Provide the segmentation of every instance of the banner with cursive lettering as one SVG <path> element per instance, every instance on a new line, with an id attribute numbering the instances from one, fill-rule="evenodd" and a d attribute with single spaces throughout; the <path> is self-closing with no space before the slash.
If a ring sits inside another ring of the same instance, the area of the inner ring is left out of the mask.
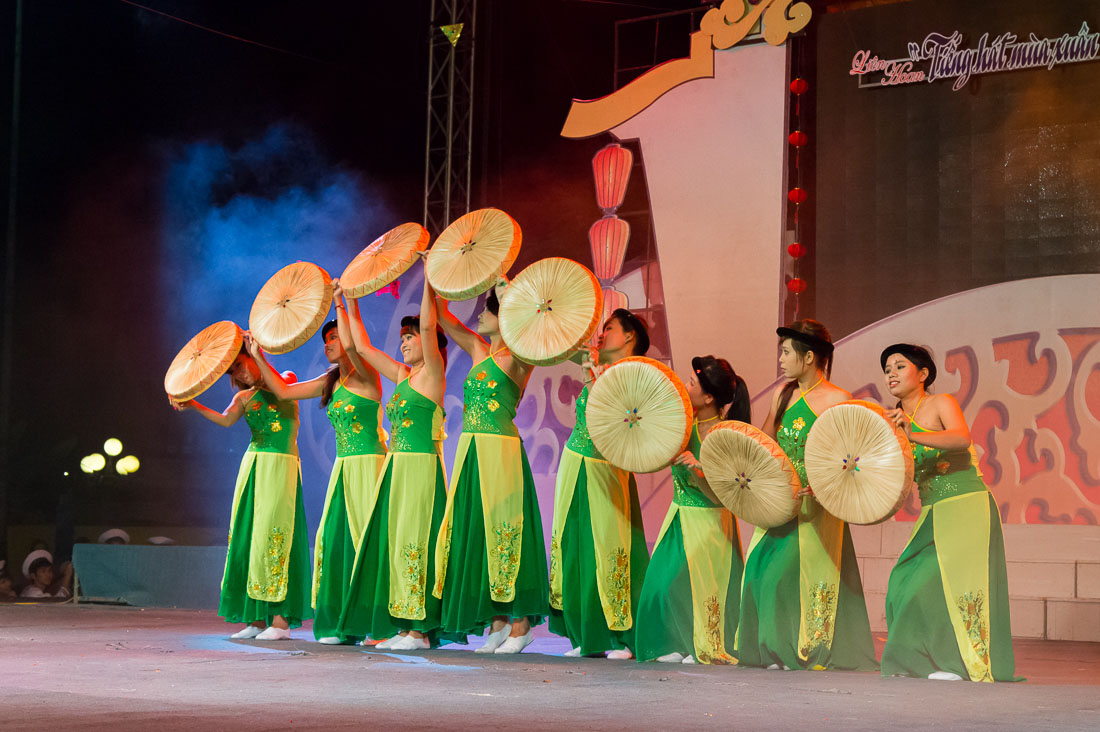
<path id="1" fill-rule="evenodd" d="M 975 47 L 964 47 L 964 35 L 957 30 L 949 35 L 931 32 L 920 43 L 908 42 L 908 58 L 883 59 L 867 50 L 860 50 L 854 54 L 849 74 L 859 77 L 859 88 L 890 86 L 954 79 L 953 90 L 958 91 L 975 75 L 1036 68 L 1052 69 L 1059 65 L 1100 60 L 1100 32 L 1092 32 L 1084 21 L 1077 33 L 1050 38 L 1039 38 L 1033 33 L 1024 41 L 1009 31 L 991 39 L 989 33 L 982 34 Z"/>

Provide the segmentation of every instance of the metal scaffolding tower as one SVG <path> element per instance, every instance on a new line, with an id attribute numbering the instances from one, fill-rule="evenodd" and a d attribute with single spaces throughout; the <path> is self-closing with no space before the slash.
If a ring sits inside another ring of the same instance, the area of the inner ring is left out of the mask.
<path id="1" fill-rule="evenodd" d="M 432 0 L 428 73 L 424 201 L 424 226 L 434 235 L 438 235 L 447 225 L 470 210 L 472 165 L 474 65 L 475 55 L 475 21 L 477 13 L 477 0 Z"/>

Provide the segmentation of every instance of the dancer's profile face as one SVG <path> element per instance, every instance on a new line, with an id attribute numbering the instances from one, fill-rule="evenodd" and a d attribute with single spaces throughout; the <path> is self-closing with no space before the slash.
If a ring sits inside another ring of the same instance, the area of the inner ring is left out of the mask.
<path id="1" fill-rule="evenodd" d="M 924 382 L 928 376 L 928 369 L 919 368 L 909 360 L 900 354 L 896 353 L 890 355 L 887 359 L 884 372 L 888 391 L 896 398 L 901 399 L 922 388 Z"/>
<path id="2" fill-rule="evenodd" d="M 252 359 L 252 358 L 245 354 L 239 354 L 228 371 L 232 379 L 246 387 L 250 387 L 256 385 L 260 379 L 260 375 L 258 367 Z"/>
<path id="3" fill-rule="evenodd" d="M 598 345 L 601 356 L 605 354 L 611 355 L 624 351 L 627 345 L 628 335 L 617 318 L 612 317 L 605 324 Z M 605 361 L 602 357 L 600 361 Z"/>
<path id="4" fill-rule="evenodd" d="M 423 353 L 420 334 L 408 331 L 402 334 L 401 341 L 401 351 L 404 363 L 411 366 L 418 364 L 423 361 Z"/>
<path id="5" fill-rule="evenodd" d="M 326 335 L 324 341 L 324 351 L 326 359 L 330 363 L 336 363 L 347 354 L 340 340 L 337 328 L 332 328 Z"/>
<path id="6" fill-rule="evenodd" d="M 794 347 L 791 339 L 787 338 L 782 341 L 780 346 L 779 363 L 780 368 L 783 374 L 786 379 L 796 379 L 801 378 L 811 366 L 807 361 L 806 355 L 800 354 Z"/>
<path id="7" fill-rule="evenodd" d="M 493 314 L 488 308 L 483 308 L 478 317 L 477 333 L 481 335 L 491 336 L 499 333 L 499 323 L 498 316 Z"/>
<path id="8" fill-rule="evenodd" d="M 706 400 L 708 396 L 699 383 L 697 376 L 693 370 L 687 384 L 687 389 L 693 409 L 696 413 L 706 406 Z"/>

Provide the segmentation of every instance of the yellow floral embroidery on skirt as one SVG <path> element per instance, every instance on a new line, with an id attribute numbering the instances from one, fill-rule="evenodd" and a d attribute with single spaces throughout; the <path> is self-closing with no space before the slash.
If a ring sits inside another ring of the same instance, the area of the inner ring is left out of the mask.
<path id="1" fill-rule="evenodd" d="M 808 640 L 808 646 L 800 650 L 800 654 L 805 657 L 813 650 L 821 646 L 831 646 L 834 632 L 834 623 L 838 593 L 835 585 L 827 585 L 823 582 L 819 582 L 811 590 L 811 602 L 809 607 L 805 609 Z"/>
<path id="2" fill-rule="evenodd" d="M 990 663 L 989 652 L 989 630 L 983 614 L 985 599 L 983 591 L 966 592 L 956 600 L 956 605 L 962 617 L 967 635 L 977 655 L 984 667 L 979 672 L 980 678 L 974 678 L 976 669 L 969 669 L 973 681 L 991 680 L 989 667 Z"/>
<path id="3" fill-rule="evenodd" d="M 549 573 L 550 591 L 550 595 L 549 600 L 552 607 L 558 609 L 562 609 L 562 596 L 560 591 L 555 590 L 555 579 L 560 571 L 560 543 L 558 535 L 554 534 L 551 538 L 551 548 Z"/>
<path id="4" fill-rule="evenodd" d="M 490 596 L 495 601 L 506 601 L 512 594 L 518 572 L 521 537 L 522 533 L 521 529 L 508 522 L 502 522 L 494 527 L 495 541 L 490 539 L 490 558 L 496 560 L 497 570 L 494 577 L 490 577 Z"/>
<path id="5" fill-rule="evenodd" d="M 625 628 L 630 626 L 630 616 L 631 612 L 630 601 L 630 563 L 628 554 L 623 547 L 618 547 L 610 552 L 608 559 L 611 569 L 607 579 L 607 599 L 614 621 L 611 626 L 615 628 Z"/>
<path id="6" fill-rule="evenodd" d="M 268 538 L 268 576 L 265 582 L 253 582 L 250 589 L 253 595 L 260 595 L 262 599 L 270 598 L 271 601 L 285 596 L 288 583 L 288 573 L 287 568 L 288 554 L 285 550 L 286 538 L 285 532 L 279 528 L 273 528 Z"/>
<path id="7" fill-rule="evenodd" d="M 408 583 L 408 593 L 405 598 L 392 598 L 389 608 L 390 614 L 396 617 L 415 618 L 419 616 L 425 607 L 425 595 L 427 556 L 426 544 L 422 543 L 407 543 L 400 555 L 405 559 L 405 566 L 402 570 Z"/>

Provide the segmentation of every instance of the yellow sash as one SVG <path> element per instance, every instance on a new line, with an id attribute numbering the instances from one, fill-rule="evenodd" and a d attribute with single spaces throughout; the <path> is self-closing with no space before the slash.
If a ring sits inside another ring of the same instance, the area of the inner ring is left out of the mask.
<path id="1" fill-rule="evenodd" d="M 550 601 L 553 608 L 562 609 L 562 588 L 560 539 L 581 470 L 585 472 L 595 558 L 597 586 L 608 629 L 620 631 L 629 629 L 632 625 L 630 562 L 631 548 L 631 473 L 612 466 L 608 461 L 586 457 L 566 448 L 563 452 L 556 480 L 554 514 L 551 542 Z"/>
<path id="2" fill-rule="evenodd" d="M 250 451 L 245 452 L 237 478 L 230 526 L 234 525 L 241 498 L 250 473 L 255 470 L 252 525 L 247 586 L 248 597 L 269 602 L 280 602 L 286 598 L 288 579 L 288 564 L 294 532 L 297 491 L 300 480 L 300 461 L 297 455 Z"/>
<path id="3" fill-rule="evenodd" d="M 831 649 L 834 636 L 842 555 L 844 522 L 828 513 L 812 497 L 806 496 L 798 520 L 800 614 L 798 646 L 799 659 L 806 661 L 814 650 L 822 646 Z"/>
<path id="4" fill-rule="evenodd" d="M 463 471 L 467 469 L 466 459 L 471 443 L 475 444 L 484 521 L 490 595 L 492 601 L 505 602 L 514 600 L 516 580 L 520 566 L 523 529 L 523 473 L 522 444 L 518 437 L 478 433 L 464 433 L 460 436 L 455 462 L 459 467 L 451 485 L 458 486 Z M 454 496 L 454 490 L 449 490 L 445 514 L 436 544 L 436 575 L 433 593 L 438 599 L 442 596 L 450 550 Z"/>
<path id="5" fill-rule="evenodd" d="M 693 607 L 693 642 L 696 658 L 703 663 L 720 664 L 737 663 L 727 652 L 724 638 L 726 603 L 734 547 L 740 545 L 734 515 L 727 509 L 679 506 L 674 503 L 670 508 L 670 514 L 678 513 L 688 565 Z"/>
<path id="6" fill-rule="evenodd" d="M 367 519 L 372 514 L 378 493 L 378 483 L 386 456 L 382 454 L 365 454 L 336 458 L 330 477 L 322 515 L 315 539 L 315 559 L 312 589 L 312 603 L 315 608 L 322 571 L 322 562 L 324 554 L 323 535 L 337 481 L 342 475 L 344 491 L 344 505 L 355 552 L 357 556 Z"/>
<path id="7" fill-rule="evenodd" d="M 990 654 L 990 635 L 988 555 L 991 520 L 988 493 L 977 492 L 940 500 L 934 504 L 934 539 L 948 611 L 962 659 L 972 681 L 992 682 Z M 932 507 L 925 507 L 922 511 L 918 528 Z"/>

